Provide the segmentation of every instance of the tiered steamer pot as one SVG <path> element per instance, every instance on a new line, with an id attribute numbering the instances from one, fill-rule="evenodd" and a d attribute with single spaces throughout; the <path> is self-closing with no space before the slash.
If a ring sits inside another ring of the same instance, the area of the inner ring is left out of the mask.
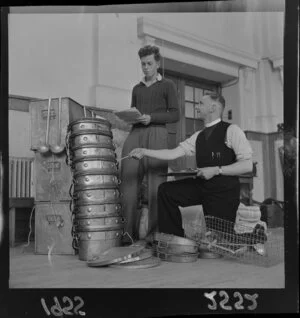
<path id="1" fill-rule="evenodd" d="M 83 118 L 69 124 L 68 128 L 69 132 L 69 147 L 72 171 L 73 171 L 73 194 L 72 194 L 74 205 L 73 212 L 75 215 L 74 225 L 78 239 L 78 252 L 80 260 L 88 260 L 99 254 L 109 248 L 121 245 L 121 239 L 123 232 L 124 220 L 121 215 L 121 211 L 118 172 L 118 167 L 116 159 L 115 148 L 112 140 L 111 125 L 107 120 L 95 118 Z"/>

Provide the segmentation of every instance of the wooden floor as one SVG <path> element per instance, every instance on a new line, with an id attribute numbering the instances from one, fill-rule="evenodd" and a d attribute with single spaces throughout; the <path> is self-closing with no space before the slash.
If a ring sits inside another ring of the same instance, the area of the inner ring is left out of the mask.
<path id="1" fill-rule="evenodd" d="M 33 245 L 25 248 L 21 246 L 10 249 L 10 277 L 9 282 L 10 288 L 284 288 L 285 281 L 284 276 L 284 262 L 271 267 L 265 267 L 239 263 L 224 259 L 198 259 L 198 261 L 193 263 L 178 263 L 162 262 L 160 266 L 154 268 L 134 270 L 111 268 L 89 268 L 84 261 L 78 260 L 78 256 L 65 255 L 52 255 L 50 264 L 47 255 L 35 255 L 33 251 Z"/>

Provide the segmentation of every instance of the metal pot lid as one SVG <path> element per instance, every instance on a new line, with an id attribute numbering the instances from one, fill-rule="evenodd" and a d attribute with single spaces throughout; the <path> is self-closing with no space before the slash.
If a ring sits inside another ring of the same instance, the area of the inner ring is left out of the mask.
<path id="1" fill-rule="evenodd" d="M 114 247 L 109 249 L 102 253 L 98 256 L 92 257 L 94 258 L 88 261 L 87 260 L 87 265 L 91 267 L 98 267 L 105 266 L 111 264 L 120 262 L 136 256 L 139 255 L 144 248 L 143 246 L 129 246 L 127 247 Z"/>
<path id="2" fill-rule="evenodd" d="M 153 251 L 150 249 L 145 249 L 147 248 L 143 249 L 139 255 L 128 259 L 120 262 L 121 263 L 117 263 L 121 265 L 123 264 L 126 264 L 143 260 L 149 258 L 151 258 L 153 255 Z"/>
<path id="3" fill-rule="evenodd" d="M 166 242 L 159 241 L 159 242 L 154 241 L 154 245 L 157 251 L 161 252 L 174 254 L 191 253 L 197 253 L 198 251 L 198 246 L 187 245 L 173 244 Z"/>
<path id="4" fill-rule="evenodd" d="M 72 127 L 72 126 L 77 124 L 80 123 L 102 123 L 107 125 L 111 127 L 111 123 L 107 120 L 103 118 L 100 118 L 84 117 L 79 119 L 78 119 L 69 123 L 68 127 Z"/>
<path id="5" fill-rule="evenodd" d="M 169 244 L 182 245 L 198 246 L 197 242 L 193 241 L 193 240 L 177 236 L 170 234 L 155 232 L 153 235 L 153 241 L 169 243 Z"/>
<path id="6" fill-rule="evenodd" d="M 158 266 L 161 264 L 161 260 L 159 258 L 151 256 L 151 257 L 144 259 L 132 262 L 127 263 L 123 263 L 113 264 L 109 266 L 111 267 L 125 269 L 142 269 L 154 267 Z"/>
<path id="7" fill-rule="evenodd" d="M 82 135 L 102 135 L 107 136 L 112 138 L 113 136 L 111 131 L 107 131 L 93 130 L 80 130 L 82 131 L 73 132 L 69 137 L 70 139 L 74 139 L 72 138 Z"/>

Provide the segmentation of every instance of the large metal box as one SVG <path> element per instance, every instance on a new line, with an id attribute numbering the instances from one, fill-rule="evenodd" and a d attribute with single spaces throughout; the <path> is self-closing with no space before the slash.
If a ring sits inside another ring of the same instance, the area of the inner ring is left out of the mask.
<path id="1" fill-rule="evenodd" d="M 59 99 L 54 97 L 51 101 L 50 109 L 49 132 L 49 144 L 53 146 L 58 144 L 60 138 L 61 143 L 65 145 L 65 139 L 67 131 L 68 124 L 71 122 L 84 117 L 92 117 L 92 112 L 81 105 L 70 98 L 66 97 L 61 99 L 61 112 L 60 116 L 61 124 L 61 128 L 59 132 L 59 113 L 58 115 L 59 107 Z M 39 146 L 45 143 L 48 112 L 48 99 L 43 100 L 35 100 L 30 102 L 29 107 L 31 119 L 31 150 L 37 150 Z"/>
<path id="2" fill-rule="evenodd" d="M 51 153 L 41 154 L 37 152 L 33 164 L 33 173 L 34 195 L 36 201 L 48 201 L 55 202 L 59 201 L 70 200 L 69 190 L 72 183 L 72 176 L 70 167 L 66 163 L 66 156 L 65 152 L 59 155 L 55 155 Z"/>
<path id="3" fill-rule="evenodd" d="M 74 256 L 75 252 L 72 246 L 72 234 L 71 236 L 72 224 L 71 213 L 69 209 L 69 202 L 52 203 L 47 202 L 45 203 L 37 202 L 35 208 L 35 252 L 38 254 L 70 254 Z"/>

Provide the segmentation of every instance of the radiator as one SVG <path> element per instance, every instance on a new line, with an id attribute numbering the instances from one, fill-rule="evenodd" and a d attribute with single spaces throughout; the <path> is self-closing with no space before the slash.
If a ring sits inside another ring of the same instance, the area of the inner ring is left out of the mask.
<path id="1" fill-rule="evenodd" d="M 32 172 L 32 166 L 33 158 L 9 157 L 9 198 L 27 198 L 32 196 L 31 190 Z"/>

